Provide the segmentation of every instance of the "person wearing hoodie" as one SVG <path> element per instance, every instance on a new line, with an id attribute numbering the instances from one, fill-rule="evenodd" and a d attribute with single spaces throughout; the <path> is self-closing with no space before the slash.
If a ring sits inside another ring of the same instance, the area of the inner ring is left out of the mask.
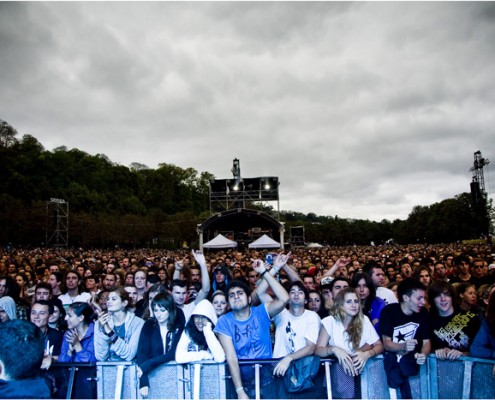
<path id="1" fill-rule="evenodd" d="M 217 322 L 217 316 L 214 307 L 208 300 L 204 299 L 197 304 L 192 313 L 191 317 L 187 323 L 178 344 L 175 358 L 177 363 L 185 363 L 203 360 L 213 360 L 220 363 L 225 361 L 225 354 L 223 349 L 213 330 Z"/>
<path id="2" fill-rule="evenodd" d="M 0 322 L 8 322 L 6 321 L 17 319 L 16 312 L 16 306 L 15 302 L 12 298 L 8 296 L 5 296 L 0 298 Z"/>

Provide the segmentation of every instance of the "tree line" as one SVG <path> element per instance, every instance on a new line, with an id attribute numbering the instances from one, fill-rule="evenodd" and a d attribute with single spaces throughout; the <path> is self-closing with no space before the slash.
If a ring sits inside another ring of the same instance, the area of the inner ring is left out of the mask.
<path id="1" fill-rule="evenodd" d="M 185 241 L 191 244 L 197 240 L 196 226 L 209 217 L 209 183 L 213 174 L 163 163 L 155 169 L 134 162 L 127 167 L 113 162 L 103 154 L 91 155 L 77 149 L 68 149 L 64 146 L 48 151 L 34 136 L 26 135 L 19 139 L 16 129 L 0 119 L 0 176 L 2 184 L 0 191 L 0 243 L 37 247 L 46 244 L 49 215 L 46 202 L 53 198 L 65 199 L 70 205 L 69 222 L 68 226 L 70 245 L 100 247 L 119 246 L 151 247 L 155 246 L 175 248 Z M 429 206 L 415 206 L 406 220 L 384 221 L 379 222 L 308 214 L 291 211 L 282 211 L 279 218 L 286 223 L 287 231 L 292 226 L 305 226 L 306 240 L 334 245 L 382 243 L 392 238 L 399 243 L 437 242 L 449 242 L 480 237 L 479 222 L 469 193 L 464 193 Z"/>

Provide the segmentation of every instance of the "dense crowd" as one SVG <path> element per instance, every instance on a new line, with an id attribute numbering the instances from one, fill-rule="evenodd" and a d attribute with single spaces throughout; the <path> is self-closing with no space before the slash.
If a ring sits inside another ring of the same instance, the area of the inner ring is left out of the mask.
<path id="1" fill-rule="evenodd" d="M 57 384 L 49 379 L 52 362 L 136 361 L 138 368 L 141 396 L 149 395 L 149 373 L 158 366 L 171 361 L 185 363 L 202 360 L 227 361 L 237 396 L 243 398 L 254 397 L 253 369 L 239 364 L 239 360 L 277 358 L 276 367 L 261 376 L 262 394 L 264 398 L 287 398 L 288 393 L 311 390 L 312 380 L 318 372 L 319 357 L 335 357 L 344 377 L 334 392 L 335 398 L 350 398 L 359 396 L 356 380 L 369 358 L 383 353 L 389 387 L 400 389 L 403 399 L 411 396 L 406 377 L 416 374 L 431 352 L 441 359 L 453 360 L 463 355 L 494 359 L 495 354 L 495 250 L 491 245 L 446 244 L 440 245 L 298 248 L 286 253 L 269 250 L 219 250 L 212 252 L 151 250 L 19 249 L 0 252 L 0 319 L 2 323 L 17 319 L 31 321 L 43 335 L 45 347 L 41 368 L 53 396 Z"/>

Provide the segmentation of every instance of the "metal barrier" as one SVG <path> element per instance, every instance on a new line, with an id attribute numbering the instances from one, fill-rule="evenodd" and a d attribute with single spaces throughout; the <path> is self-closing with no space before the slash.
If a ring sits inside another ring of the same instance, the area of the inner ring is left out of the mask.
<path id="1" fill-rule="evenodd" d="M 304 392 L 288 393 L 281 377 L 273 377 L 273 368 L 279 360 L 258 360 L 240 361 L 240 366 L 243 373 L 243 384 L 251 398 L 327 398 L 400 399 L 400 393 L 394 389 L 389 389 L 383 365 L 383 356 L 378 356 L 368 360 L 361 376 L 356 378 L 345 375 L 335 359 L 322 359 L 320 371 L 314 380 L 314 388 Z M 495 360 L 464 357 L 454 361 L 439 360 L 434 356 L 429 356 L 426 363 L 421 367 L 419 375 L 409 378 L 413 398 L 446 399 L 495 399 L 495 378 L 492 373 L 495 364 Z M 64 384 L 53 398 L 92 398 L 107 399 L 140 399 L 136 364 L 132 362 L 100 362 L 96 364 L 70 364 L 54 363 L 49 372 Z M 161 366 L 150 373 L 150 390 L 148 399 L 224 399 L 237 398 L 226 364 L 206 361 L 181 365 L 172 362 Z"/>
<path id="2" fill-rule="evenodd" d="M 61 363 L 53 362 L 49 370 L 43 370 L 41 374 L 48 384 L 51 393 L 51 397 L 55 399 L 90 398 L 95 398 L 97 395 L 97 385 L 98 377 L 96 363 Z"/>

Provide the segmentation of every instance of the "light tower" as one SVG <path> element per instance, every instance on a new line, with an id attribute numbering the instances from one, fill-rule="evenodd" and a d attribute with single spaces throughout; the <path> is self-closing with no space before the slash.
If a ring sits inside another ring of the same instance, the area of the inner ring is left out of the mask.
<path id="1" fill-rule="evenodd" d="M 487 199 L 487 194 L 485 189 L 484 174 L 483 167 L 489 164 L 489 160 L 482 157 L 481 153 L 479 150 L 474 153 L 474 162 L 470 170 L 473 174 L 471 184 L 471 193 L 478 226 L 479 233 L 483 235 L 487 238 L 489 238 L 489 225 L 490 227 Z"/>

